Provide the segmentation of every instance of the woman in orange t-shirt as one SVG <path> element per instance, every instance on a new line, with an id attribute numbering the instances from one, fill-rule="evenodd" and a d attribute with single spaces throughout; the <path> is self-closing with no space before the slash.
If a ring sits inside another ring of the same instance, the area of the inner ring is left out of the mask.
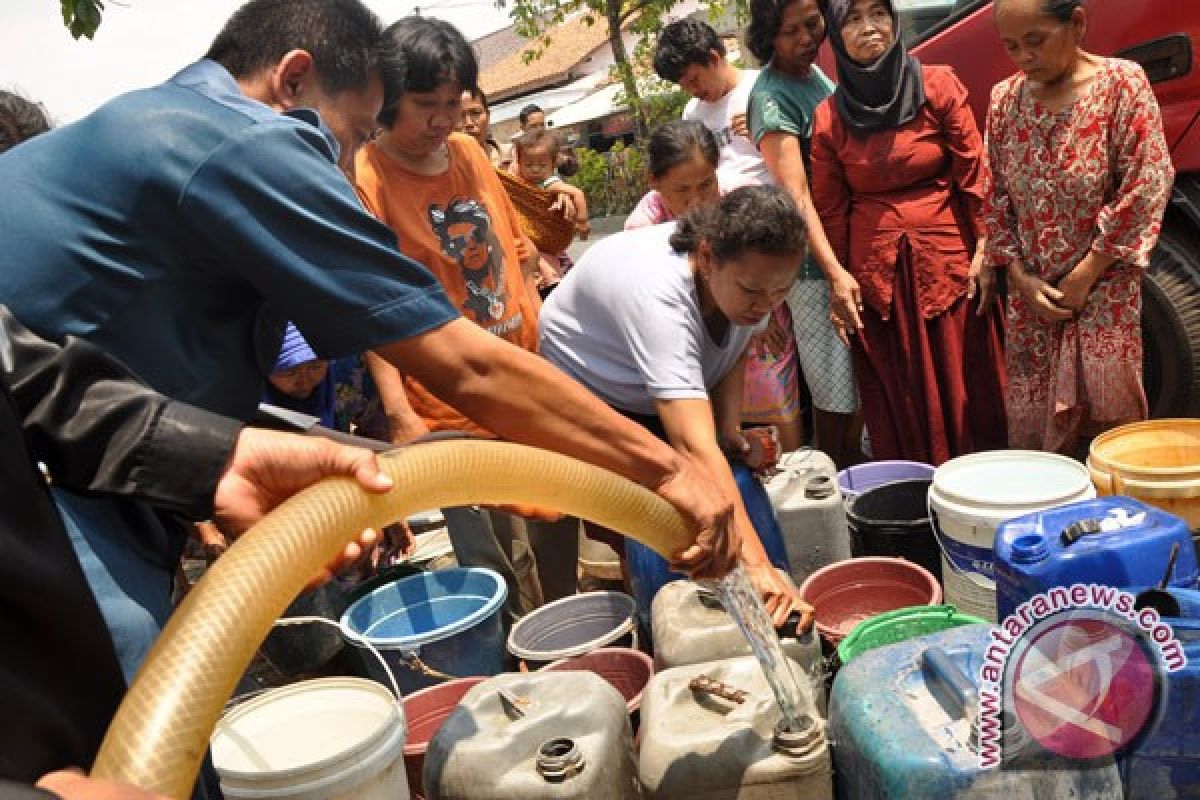
<path id="1" fill-rule="evenodd" d="M 465 318 L 521 348 L 537 352 L 539 299 L 533 282 L 538 254 L 521 230 L 518 217 L 487 156 L 470 136 L 453 132 L 461 118 L 463 90 L 476 87 L 477 64 L 469 45 L 452 25 L 436 19 L 415 16 L 402 19 L 388 29 L 390 44 L 407 65 L 403 86 L 385 86 L 386 95 L 395 98 L 380 115 L 381 137 L 361 149 L 356 161 L 356 183 L 365 205 L 397 234 L 401 252 L 430 268 Z M 494 568 L 506 576 L 510 591 L 509 611 L 520 615 L 541 602 L 574 593 L 578 520 L 514 520 L 507 514 L 470 509 L 444 509 L 447 526 L 460 563 Z M 419 382 L 372 358 L 372 368 L 391 427 L 393 442 L 404 443 L 431 431 L 461 431 L 491 436 L 486 430 L 437 397 Z M 526 540 L 540 567 L 532 578 L 518 583 L 513 563 L 522 560 Z"/>

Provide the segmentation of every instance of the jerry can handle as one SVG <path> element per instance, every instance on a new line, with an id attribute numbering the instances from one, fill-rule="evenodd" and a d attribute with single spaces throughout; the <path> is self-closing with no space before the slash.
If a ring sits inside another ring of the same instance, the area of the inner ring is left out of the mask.
<path id="1" fill-rule="evenodd" d="M 929 647 L 923 651 L 920 658 L 923 671 L 927 677 L 944 688 L 949 695 L 952 702 L 961 716 L 968 717 L 976 711 L 976 688 L 971 680 L 942 647 Z"/>
<path id="2" fill-rule="evenodd" d="M 1070 546 L 1085 536 L 1102 532 L 1101 520 L 1090 518 L 1076 521 L 1065 527 L 1059 536 L 1063 546 Z"/>

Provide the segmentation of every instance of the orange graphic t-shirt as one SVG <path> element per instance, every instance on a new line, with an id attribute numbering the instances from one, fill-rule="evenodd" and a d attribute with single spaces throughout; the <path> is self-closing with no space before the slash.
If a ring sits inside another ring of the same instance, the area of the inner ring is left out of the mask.
<path id="1" fill-rule="evenodd" d="M 529 255 L 529 245 L 520 228 L 518 217 L 487 156 L 474 140 L 459 133 L 448 137 L 449 169 L 439 176 L 420 175 L 407 170 L 374 143 L 367 144 L 356 157 L 358 192 L 370 211 L 396 233 L 401 251 L 430 269 L 464 316 L 487 330 L 528 351 L 537 352 L 537 313 L 529 298 L 521 267 L 521 261 Z M 489 433 L 405 374 L 403 383 L 411 406 L 431 431 L 452 430 Z"/>

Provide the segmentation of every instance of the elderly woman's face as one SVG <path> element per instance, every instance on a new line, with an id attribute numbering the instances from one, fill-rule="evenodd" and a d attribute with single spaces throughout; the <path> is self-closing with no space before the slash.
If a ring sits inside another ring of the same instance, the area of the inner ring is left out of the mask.
<path id="1" fill-rule="evenodd" d="M 847 53 L 852 60 L 864 66 L 875 63 L 892 45 L 896 37 L 891 10 L 885 0 L 853 0 L 841 26 L 840 32 Z"/>

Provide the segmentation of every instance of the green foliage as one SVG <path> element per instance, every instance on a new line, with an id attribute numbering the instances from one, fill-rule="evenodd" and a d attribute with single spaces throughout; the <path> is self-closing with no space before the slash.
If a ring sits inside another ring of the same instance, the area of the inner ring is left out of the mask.
<path id="1" fill-rule="evenodd" d="M 628 214 L 647 190 L 645 155 L 641 148 L 634 146 L 628 147 L 618 142 L 607 154 L 584 148 L 577 151 L 581 168 L 570 181 L 586 193 L 591 216 L 611 216 Z"/>
<path id="2" fill-rule="evenodd" d="M 656 94 L 643 98 L 643 108 L 648 126 L 651 130 L 661 123 L 681 118 L 685 106 L 689 99 L 688 95 L 680 90 L 664 94 Z"/>
<path id="3" fill-rule="evenodd" d="M 64 24 L 75 39 L 85 37 L 92 39 L 101 22 L 104 5 L 103 0 L 60 0 L 62 14 Z"/>
<path id="4" fill-rule="evenodd" d="M 526 64 L 540 57 L 553 43 L 552 31 L 576 13 L 583 13 L 586 24 L 592 25 L 605 22 L 614 56 L 613 74 L 625 87 L 625 102 L 629 107 L 640 137 L 648 130 L 650 113 L 645 107 L 644 94 L 640 89 L 640 75 L 653 74 L 649 65 L 657 35 L 671 11 L 680 0 L 496 0 L 497 8 L 509 8 L 517 33 L 531 42 L 522 53 Z M 710 0 L 707 4 L 709 17 L 716 20 L 732 6 L 740 19 L 748 5 L 747 0 Z M 636 35 L 637 41 L 633 54 L 626 53 L 620 35 L 613 34 L 623 27 Z"/>

